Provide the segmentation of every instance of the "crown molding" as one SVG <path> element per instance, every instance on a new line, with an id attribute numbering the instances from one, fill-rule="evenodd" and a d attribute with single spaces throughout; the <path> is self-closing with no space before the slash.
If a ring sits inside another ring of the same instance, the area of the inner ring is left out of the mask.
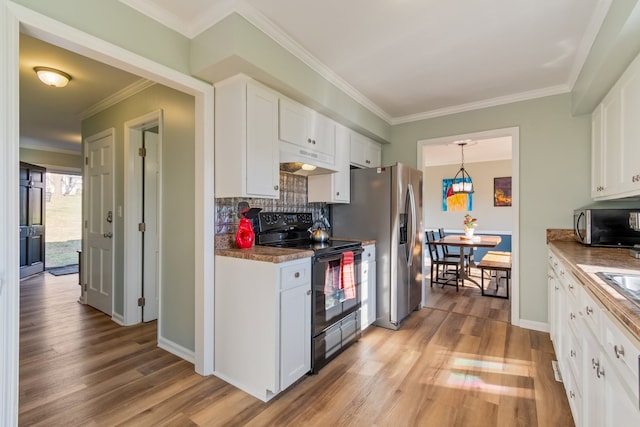
<path id="1" fill-rule="evenodd" d="M 139 79 L 139 80 L 93 105 L 78 114 L 78 119 L 83 120 L 96 114 L 152 86 L 156 83 L 146 79 Z"/>
<path id="2" fill-rule="evenodd" d="M 485 108 L 503 105 L 523 101 L 561 94 L 570 92 L 570 87 L 565 84 L 556 86 L 499 97 L 481 101 L 454 106 L 400 117 L 393 118 L 390 124 L 395 125 L 407 123 L 434 118 L 464 112 Z"/>
<path id="3" fill-rule="evenodd" d="M 324 78 L 357 102 L 389 124 L 391 124 L 392 118 L 385 111 L 340 77 L 332 70 L 284 32 L 264 15 L 254 8 L 241 1 L 236 4 L 234 12 L 237 13 L 301 61 L 319 74 Z"/>

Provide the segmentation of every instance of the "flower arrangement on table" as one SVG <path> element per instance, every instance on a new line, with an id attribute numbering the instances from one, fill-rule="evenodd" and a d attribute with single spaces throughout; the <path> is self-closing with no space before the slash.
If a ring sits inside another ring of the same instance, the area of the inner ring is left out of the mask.
<path id="1" fill-rule="evenodd" d="M 465 235 L 469 238 L 473 236 L 475 228 L 477 227 L 477 219 L 472 217 L 470 214 L 465 214 L 464 219 L 464 229 Z"/>

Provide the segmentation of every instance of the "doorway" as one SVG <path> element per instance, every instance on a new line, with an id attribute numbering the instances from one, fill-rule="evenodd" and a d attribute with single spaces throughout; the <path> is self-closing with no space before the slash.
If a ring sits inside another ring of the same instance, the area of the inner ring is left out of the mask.
<path id="1" fill-rule="evenodd" d="M 425 178 L 423 199 L 426 205 L 431 205 L 431 212 L 427 207 L 423 211 L 423 221 L 426 229 L 444 228 L 447 235 L 462 233 L 464 212 L 447 212 L 443 202 L 442 188 L 444 175 L 434 178 L 434 174 L 428 174 L 429 153 L 439 147 L 444 150 L 447 146 L 451 147 L 450 158 L 446 166 L 440 166 L 450 172 L 446 178 L 452 178 L 460 167 L 461 153 L 456 141 L 466 140 L 475 141 L 477 153 L 476 163 L 470 162 L 469 149 L 465 148 L 464 154 L 469 173 L 472 177 L 476 191 L 472 196 L 471 209 L 466 208 L 474 217 L 478 217 L 479 228 L 476 232 L 494 235 L 503 235 L 502 241 L 510 240 L 510 250 L 512 254 L 512 267 L 510 283 L 510 298 L 504 307 L 512 324 L 519 325 L 519 282 L 518 278 L 519 264 L 519 196 L 518 192 L 519 172 L 519 128 L 505 128 L 488 131 L 423 140 L 417 143 L 418 164 Z M 494 178 L 502 178 L 511 177 L 511 205 L 507 208 L 494 205 Z M 423 266 L 423 295 L 430 296 L 430 270 L 426 261 Z M 495 299 L 480 296 L 480 290 L 469 284 L 472 290 L 480 297 L 489 300 Z M 474 178 L 473 164 L 479 165 L 476 177 L 479 181 Z M 495 300 L 490 305 L 504 305 L 504 300 Z M 429 190 L 428 179 L 432 182 L 434 189 Z M 428 306 L 429 302 L 423 299 L 423 306 Z M 476 256 L 475 262 L 479 262 L 481 257 Z M 477 281 L 482 281 L 479 275 Z"/>
<path id="2" fill-rule="evenodd" d="M 47 223 L 47 232 L 45 242 L 46 270 L 53 274 L 72 274 L 78 272 L 78 253 L 81 249 L 82 234 L 82 176 L 77 174 L 55 172 L 48 169 L 46 177 L 46 186 L 45 207 Z"/>
<path id="3" fill-rule="evenodd" d="M 195 97 L 195 154 L 194 158 L 195 194 L 194 206 L 196 214 L 194 223 L 195 257 L 194 304 L 195 342 L 192 358 L 196 372 L 204 375 L 213 373 L 213 351 L 214 347 L 213 324 L 213 292 L 214 270 L 210 260 L 214 257 L 213 222 L 208 220 L 214 216 L 213 139 L 213 112 L 214 108 L 213 89 L 211 85 L 184 74 L 50 18 L 45 19 L 39 14 L 26 7 L 9 7 L 9 3 L 3 3 L 0 11 L 4 44 L 0 43 L 0 55 L 7 60 L 0 65 L 0 77 L 3 96 L 0 119 L 1 139 L 0 174 L 4 185 L 0 186 L 0 196 L 9 204 L 17 205 L 19 201 L 16 168 L 19 156 L 19 121 L 16 113 L 19 109 L 18 51 L 20 31 L 101 61 L 191 95 Z M 0 403 L 0 420 L 9 425 L 17 423 L 19 300 L 19 257 L 16 243 L 0 243 L 0 303 L 3 329 L 0 334 L 0 347 L 9 349 L 1 355 L 0 374 L 5 380 L 7 393 Z M 9 242 L 19 224 L 18 212 L 10 210 L 0 214 L 1 242 Z"/>
<path id="4" fill-rule="evenodd" d="M 163 112 L 159 110 L 125 122 L 125 150 L 128 167 L 125 171 L 125 182 L 129 183 L 125 188 L 125 216 L 135 220 L 125 221 L 125 244 L 124 248 L 125 290 L 123 324 L 129 325 L 158 319 L 160 302 L 160 268 L 159 255 L 161 251 L 159 225 L 162 219 L 161 199 L 162 195 L 162 158 Z"/>

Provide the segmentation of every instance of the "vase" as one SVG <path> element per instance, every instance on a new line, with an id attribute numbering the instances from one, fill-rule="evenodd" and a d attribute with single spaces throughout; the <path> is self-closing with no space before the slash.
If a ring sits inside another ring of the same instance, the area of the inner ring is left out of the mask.
<path id="1" fill-rule="evenodd" d="M 474 234 L 474 228 L 465 228 L 464 231 L 466 237 L 468 238 L 472 238 Z"/>

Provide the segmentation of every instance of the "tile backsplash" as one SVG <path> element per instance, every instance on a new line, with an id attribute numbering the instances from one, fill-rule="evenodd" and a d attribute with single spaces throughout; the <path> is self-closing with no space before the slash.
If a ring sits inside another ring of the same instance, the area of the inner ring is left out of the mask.
<path id="1" fill-rule="evenodd" d="M 309 203 L 307 197 L 307 178 L 303 176 L 280 172 L 280 199 L 246 198 L 239 197 L 229 198 L 216 198 L 216 202 L 215 234 L 224 234 L 235 233 L 239 222 L 238 211 L 238 204 L 241 202 L 247 202 L 251 208 L 260 208 L 264 211 L 279 212 L 311 212 L 314 220 L 318 219 L 320 216 L 321 209 L 327 207 L 327 203 Z"/>

